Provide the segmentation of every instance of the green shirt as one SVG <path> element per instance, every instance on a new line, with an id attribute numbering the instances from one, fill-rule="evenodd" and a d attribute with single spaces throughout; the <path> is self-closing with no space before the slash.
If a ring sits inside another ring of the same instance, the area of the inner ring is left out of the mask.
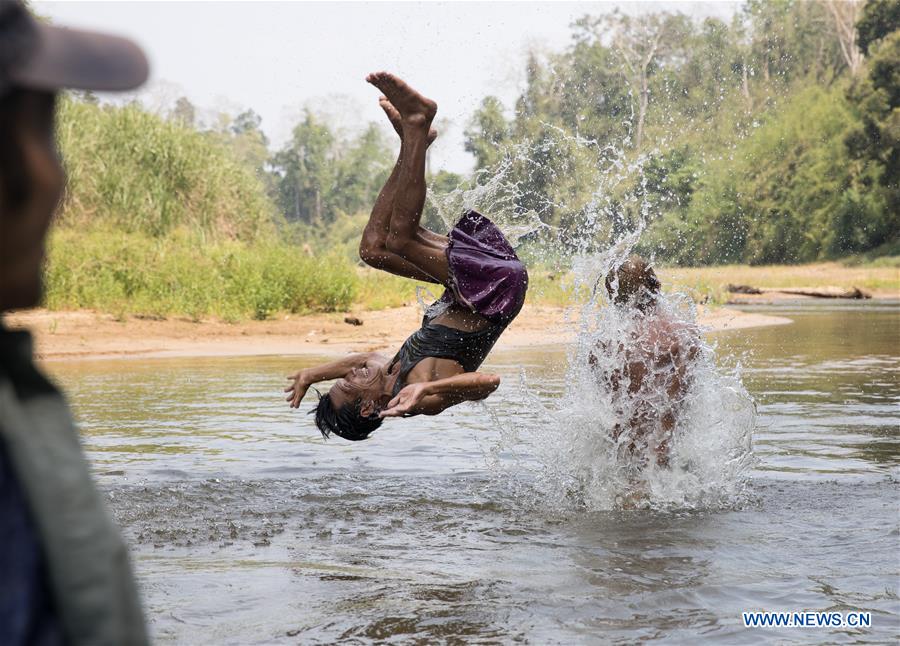
<path id="1" fill-rule="evenodd" d="M 125 545 L 107 513 L 91 477 L 68 406 L 63 396 L 33 364 L 31 336 L 27 332 L 7 331 L 0 326 L 0 435 L 13 471 L 19 482 L 40 541 L 48 575 L 48 583 L 66 642 L 75 645 L 138 645 L 148 643 L 142 612 Z"/>

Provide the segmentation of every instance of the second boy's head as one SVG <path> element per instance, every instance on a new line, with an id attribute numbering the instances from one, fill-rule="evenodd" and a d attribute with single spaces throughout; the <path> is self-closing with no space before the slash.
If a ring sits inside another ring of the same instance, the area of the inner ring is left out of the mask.
<path id="1" fill-rule="evenodd" d="M 661 284 L 652 268 L 643 258 L 637 255 L 633 255 L 606 276 L 605 284 L 609 297 L 618 305 L 632 305 L 642 310 L 655 301 L 655 295 L 659 293 Z"/>

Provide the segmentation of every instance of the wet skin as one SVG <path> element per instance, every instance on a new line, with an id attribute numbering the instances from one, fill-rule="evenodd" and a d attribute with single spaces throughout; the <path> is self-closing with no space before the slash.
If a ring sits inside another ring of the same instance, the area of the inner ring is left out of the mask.
<path id="1" fill-rule="evenodd" d="M 401 140 L 401 148 L 396 165 L 377 198 L 360 243 L 359 257 L 373 268 L 411 279 L 445 285 L 449 284 L 448 238 L 422 228 L 420 223 L 426 195 L 425 153 L 437 134 L 431 127 L 438 105 L 416 91 L 399 78 L 385 71 L 367 75 L 366 80 L 383 92 L 379 103 Z M 362 355 L 350 355 L 344 359 L 287 376 L 292 384 L 285 389 L 287 401 L 296 409 L 311 384 L 340 377 L 327 394 L 335 408 L 359 403 L 361 415 L 396 416 L 422 414 L 437 414 L 446 408 L 462 401 L 483 399 L 499 386 L 499 377 L 477 373 L 465 374 L 460 363 L 448 359 L 428 357 L 419 362 L 405 377 L 406 385 L 395 397 L 392 392 L 398 377 L 398 366 L 392 374 L 387 372 L 388 359 L 380 355 L 368 354 L 361 363 Z M 472 320 L 473 314 L 451 308 L 436 321 L 447 326 L 469 331 L 480 329 L 487 321 Z"/>
<path id="2" fill-rule="evenodd" d="M 423 229 L 419 224 L 425 192 L 424 185 L 416 187 L 418 178 L 424 182 L 424 152 L 438 134 L 430 127 L 438 107 L 436 103 L 417 92 L 400 79 L 384 71 L 367 75 L 366 80 L 383 92 L 379 103 L 402 142 L 400 157 L 379 201 L 387 202 L 383 211 L 376 202 L 370 224 L 377 222 L 385 234 L 381 237 L 364 234 L 361 256 L 370 265 L 399 275 L 431 282 L 446 283 L 449 273 L 445 252 L 448 238 Z M 396 367 L 393 375 L 387 372 L 388 358 L 382 357 L 368 362 L 364 368 L 353 370 L 333 385 L 328 394 L 336 408 L 359 402 L 363 416 L 368 416 L 385 407 L 392 398 L 392 390 L 397 378 Z M 407 375 L 407 384 L 421 383 L 459 374 L 464 371 L 457 362 L 445 359 L 426 358 Z M 379 248 L 373 249 L 365 243 L 369 236 Z M 406 240 L 406 244 L 397 246 L 397 237 Z"/>
<path id="3" fill-rule="evenodd" d="M 380 409 L 390 398 L 390 393 L 396 378 L 396 373 L 392 375 L 387 373 L 388 358 L 379 355 L 369 358 L 363 367 L 351 369 L 343 378 L 337 380 L 326 396 L 330 397 L 335 407 L 339 408 L 345 405 L 361 402 L 361 413 L 366 416 L 374 414 L 376 402 Z"/>
<path id="4" fill-rule="evenodd" d="M 362 416 L 370 416 L 385 408 L 393 398 L 393 389 L 399 374 L 399 364 L 394 366 L 392 371 L 388 371 L 389 359 L 382 355 L 371 356 L 362 368 L 351 369 L 343 378 L 338 379 L 325 396 L 330 397 L 334 406 L 339 408 L 347 404 L 360 403 Z M 464 373 L 464 369 L 458 362 L 445 358 L 425 357 L 407 374 L 406 385 L 420 384 L 435 381 Z"/>

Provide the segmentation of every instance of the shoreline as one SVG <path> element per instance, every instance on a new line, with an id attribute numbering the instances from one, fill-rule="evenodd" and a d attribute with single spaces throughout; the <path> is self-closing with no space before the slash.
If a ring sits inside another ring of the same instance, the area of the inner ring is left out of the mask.
<path id="1" fill-rule="evenodd" d="M 750 305 L 770 305 L 789 304 L 793 302 L 848 303 L 876 303 L 886 301 L 900 301 L 900 292 L 887 290 L 866 290 L 867 298 L 842 298 L 837 296 L 813 297 L 796 292 L 804 288 L 786 288 L 782 291 L 768 288 L 764 288 L 760 294 L 729 293 L 728 299 L 723 305 L 727 307 L 738 307 Z M 805 288 L 806 289 L 813 289 L 823 294 L 837 294 L 846 291 L 841 288 Z"/>
<path id="2" fill-rule="evenodd" d="M 349 312 L 305 315 L 282 315 L 276 319 L 230 323 L 214 320 L 193 321 L 187 318 L 156 320 L 130 316 L 123 319 L 90 310 L 54 311 L 39 309 L 8 314 L 3 321 L 9 329 L 29 329 L 34 336 L 36 358 L 42 362 L 120 359 L 192 358 L 199 357 L 337 355 L 353 352 L 388 350 L 398 347 L 421 323 L 419 306 L 408 305 L 403 307 L 376 311 L 353 310 Z M 565 307 L 526 305 L 497 343 L 498 350 L 562 344 L 575 338 Z M 710 308 L 698 306 L 698 323 L 709 333 L 791 323 L 791 319 L 764 314 L 743 312 L 727 307 Z M 363 325 L 352 325 L 345 322 L 344 317 L 357 317 Z"/>

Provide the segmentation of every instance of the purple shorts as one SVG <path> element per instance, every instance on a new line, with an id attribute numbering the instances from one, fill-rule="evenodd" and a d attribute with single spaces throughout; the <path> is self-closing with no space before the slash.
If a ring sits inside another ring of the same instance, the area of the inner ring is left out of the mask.
<path id="1" fill-rule="evenodd" d="M 454 300 L 471 310 L 493 321 L 509 322 L 518 314 L 523 304 L 528 285 L 528 275 L 526 269 L 501 231 L 487 218 L 475 211 L 469 210 L 449 233 L 449 245 L 447 249 L 450 278 L 448 286 Z"/>

